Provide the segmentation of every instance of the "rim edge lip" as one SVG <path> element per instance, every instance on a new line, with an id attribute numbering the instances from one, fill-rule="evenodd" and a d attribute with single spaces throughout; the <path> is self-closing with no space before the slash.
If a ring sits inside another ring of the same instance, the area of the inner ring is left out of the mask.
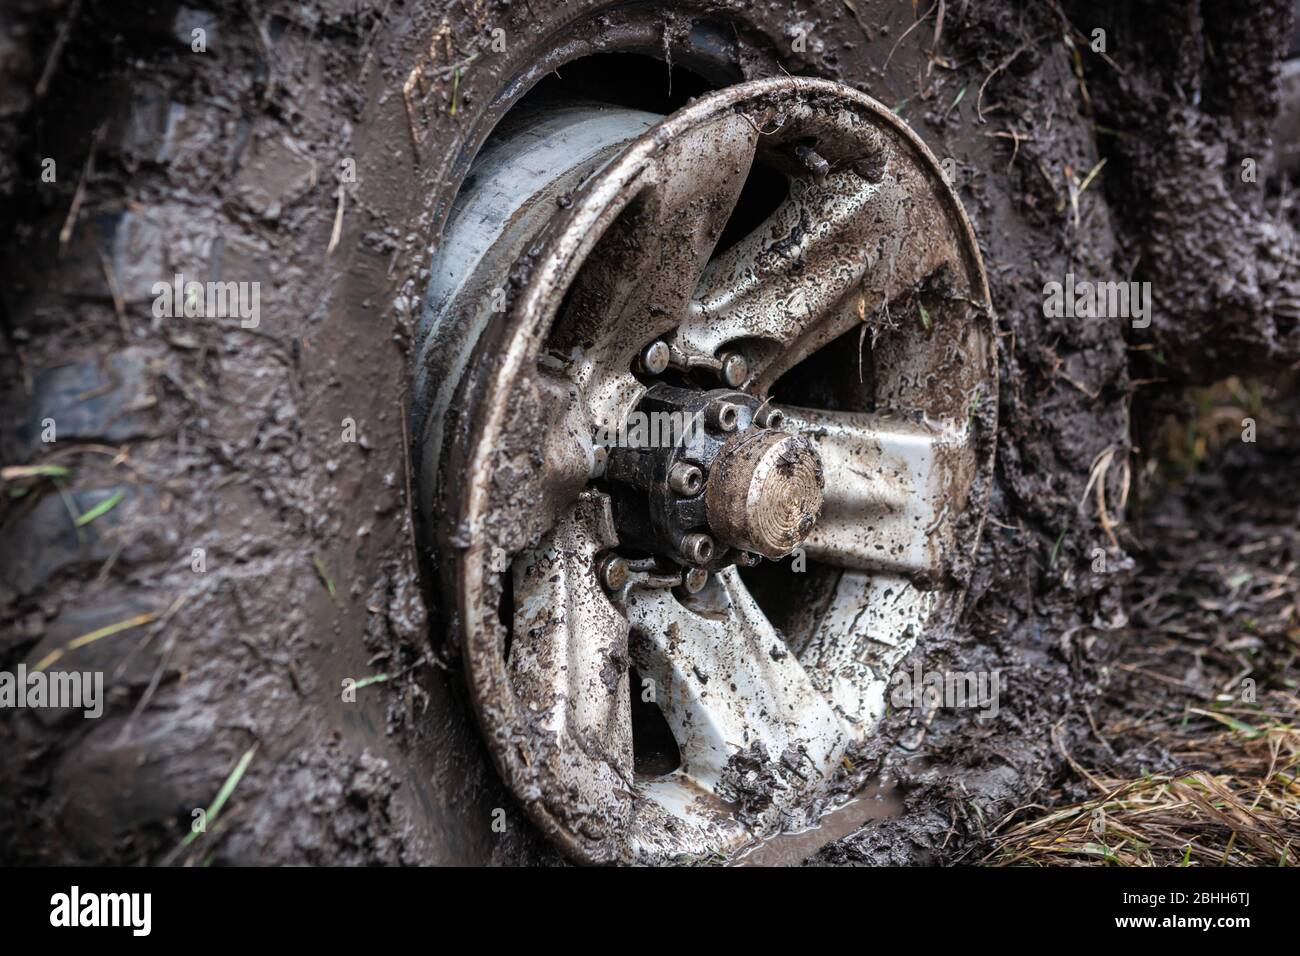
<path id="1" fill-rule="evenodd" d="M 605 230 L 632 198 L 629 193 L 659 148 L 729 108 L 766 96 L 824 95 L 842 99 L 885 124 L 914 150 L 957 235 L 968 273 L 975 280 L 988 333 L 986 380 L 992 384 L 992 425 L 996 430 L 999 387 L 996 324 L 982 256 L 971 222 L 960 199 L 939 171 L 939 160 L 914 130 L 879 101 L 845 84 L 809 77 L 775 77 L 744 82 L 700 97 L 630 142 L 581 199 L 552 219 L 555 229 L 539 250 L 536 269 L 509 308 L 502 335 L 507 342 L 493 374 L 485 377 L 474 403 L 484 410 L 463 460 L 467 482 L 443 526 L 469 528 L 469 545 L 445 550 L 454 555 L 455 601 L 471 699 L 485 737 L 502 745 L 489 748 L 500 773 L 534 822 L 569 858 L 584 862 L 631 862 L 604 843 L 596 843 L 565 827 L 536 792 L 537 776 L 516 751 L 528 741 L 511 733 L 523 723 L 518 701 L 509 692 L 509 678 L 502 661 L 496 659 L 492 628 L 481 627 L 486 557 L 490 544 L 480 531 L 491 504 L 489 473 L 492 451 L 505 423 L 504 383 L 516 381 L 551 322 L 545 300 L 575 274 Z M 979 504 L 979 519 L 969 547 L 973 553 L 982 537 L 988 505 L 987 494 Z M 986 461 L 976 461 L 976 478 L 992 471 L 997 440 L 990 440 Z M 960 612 L 965 590 L 952 595 L 953 614 Z"/>

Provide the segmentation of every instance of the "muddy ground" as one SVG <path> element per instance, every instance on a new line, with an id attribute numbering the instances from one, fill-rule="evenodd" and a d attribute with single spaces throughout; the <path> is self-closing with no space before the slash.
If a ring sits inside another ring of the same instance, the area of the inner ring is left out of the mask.
<path id="1" fill-rule="evenodd" d="M 1162 463 L 1149 477 L 1134 534 L 1138 566 L 1126 593 L 1131 625 L 1119 636 L 1103 694 L 1088 710 L 1091 733 L 1068 758 L 1070 765 L 1037 805 L 1008 815 L 969 859 L 1000 863 L 1164 865 L 1294 865 L 1300 818 L 1295 784 L 1300 763 L 1300 628 L 1297 624 L 1300 547 L 1300 426 L 1293 383 L 1280 387 L 1235 381 L 1197 395 L 1196 405 L 1166 419 L 1152 440 L 1162 453 Z M 1254 442 L 1242 440 L 1241 422 L 1252 417 L 1263 425 Z"/>
<path id="2" fill-rule="evenodd" d="M 67 653 L 112 675 L 108 717 L 92 724 L 62 715 L 6 714 L 0 725 L 0 858 L 21 862 L 557 862 L 499 782 L 475 728 L 436 575 L 421 579 L 411 515 L 406 424 L 409 337 L 427 255 L 456 183 L 499 107 L 492 98 L 559 25 L 571 24 L 575 53 L 614 48 L 632 34 L 598 4 L 337 2 L 115 5 L 31 0 L 10 8 L 0 63 L 10 82 L 0 112 L 6 246 L 2 262 L 3 462 L 68 470 L 7 481 L 0 558 L 0 667 L 38 660 L 84 634 L 109 633 Z M 927 665 L 1008 675 L 998 718 L 982 725 L 963 712 L 892 714 L 869 761 L 900 782 L 903 813 L 822 851 L 817 861 L 927 863 L 978 859 L 1006 814 L 1053 791 L 1068 801 L 1070 763 L 1100 746 L 1090 721 L 1139 622 L 1134 597 L 1163 568 L 1131 557 L 1150 543 L 1132 526 L 1145 475 L 1143 422 L 1187 386 L 1297 361 L 1294 179 L 1273 166 L 1266 131 L 1277 101 L 1276 64 L 1291 32 L 1287 4 L 1103 3 L 854 2 L 828 8 L 772 3 L 636 8 L 646 35 L 681 60 L 695 22 L 728 24 L 735 74 L 803 73 L 843 80 L 894 107 L 941 156 L 951 156 L 985 259 L 1002 338 L 997 484 L 962 633 L 923 649 Z M 177 273 L 263 282 L 265 318 L 258 328 L 154 320 L 152 283 Z M 1042 286 L 1067 274 L 1153 282 L 1153 327 L 1140 333 L 1114 321 L 1044 318 Z M 237 767 L 246 767 L 219 819 L 202 838 L 182 846 L 194 807 L 207 807 Z M 518 42 L 452 76 L 447 65 L 481 53 L 497 24 Z M 61 423 L 54 450 L 39 441 L 47 417 Z M 370 680 L 345 704 L 338 690 L 345 679 Z M 1108 30 L 1105 57 L 1088 48 L 1094 27 Z M 1243 158 L 1258 159 L 1257 183 L 1240 182 Z M 355 159 L 357 182 L 341 181 L 341 160 Z M 40 181 L 45 157 L 57 160 L 56 181 Z M 193 30 L 206 30 L 207 52 L 193 53 Z"/>

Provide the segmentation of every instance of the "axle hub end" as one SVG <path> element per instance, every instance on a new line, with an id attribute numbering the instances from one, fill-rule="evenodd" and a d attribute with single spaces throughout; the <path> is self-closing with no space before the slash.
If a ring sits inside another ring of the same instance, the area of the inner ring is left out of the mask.
<path id="1" fill-rule="evenodd" d="M 727 442 L 714 464 L 705 492 L 709 527 L 729 546 L 776 559 L 790 553 L 808 536 L 822 509 L 824 481 L 820 457 L 805 438 L 768 430 L 750 430 Z"/>

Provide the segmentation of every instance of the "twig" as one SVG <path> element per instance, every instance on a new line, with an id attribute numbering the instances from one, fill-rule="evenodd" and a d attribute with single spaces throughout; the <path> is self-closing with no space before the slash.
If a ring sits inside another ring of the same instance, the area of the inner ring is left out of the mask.
<path id="1" fill-rule="evenodd" d="M 981 84 L 978 90 L 976 102 L 977 116 L 980 123 L 985 123 L 984 115 L 982 111 L 982 100 L 986 87 L 993 77 L 1004 70 L 1034 42 L 1037 42 L 1037 38 L 1030 38 L 1023 43 L 989 73 Z"/>
<path id="2" fill-rule="evenodd" d="M 73 197 L 69 210 L 59 234 L 60 254 L 71 238 L 84 197 L 87 181 L 93 170 L 95 154 L 107 125 L 105 121 L 98 127 L 92 137 L 86 162 Z"/>
<path id="3" fill-rule="evenodd" d="M 938 0 L 938 11 L 931 49 L 933 55 L 938 49 L 940 42 L 945 19 L 946 9 L 946 0 Z"/>
<path id="4" fill-rule="evenodd" d="M 1079 214 L 1079 198 L 1093 181 L 1107 162 L 1107 158 L 1103 157 L 1088 173 L 1079 187 L 1075 188 L 1072 182 L 1069 183 L 1069 201 L 1071 206 L 1074 225 L 1077 231 L 1080 225 Z M 1073 180 L 1073 174 L 1070 170 L 1070 179 Z"/>
<path id="5" fill-rule="evenodd" d="M 331 235 L 325 255 L 329 257 L 335 250 L 340 240 L 345 206 L 345 193 L 344 184 L 341 180 L 338 186 L 336 214 Z"/>
<path id="6" fill-rule="evenodd" d="M 99 255 L 102 269 L 112 297 L 115 312 L 124 336 L 129 337 L 130 331 L 127 323 L 124 299 L 111 266 L 108 259 L 100 248 Z"/>
<path id="7" fill-rule="evenodd" d="M 1031 142 L 1035 141 L 1035 137 L 1031 134 L 1021 134 L 1009 126 L 1005 131 L 1000 131 L 983 134 L 991 138 L 1007 138 L 1013 140 L 1014 145 L 1012 154 L 1007 166 L 1007 172 L 1010 173 L 1018 156 L 1020 141 L 1026 141 Z"/>
<path id="8" fill-rule="evenodd" d="M 42 73 L 34 90 L 34 98 L 38 103 L 45 98 L 51 81 L 59 63 L 72 26 L 79 14 L 82 0 L 73 0 L 66 17 L 61 25 Z"/>
<path id="9" fill-rule="evenodd" d="M 882 71 L 888 68 L 890 61 L 900 45 L 907 36 L 930 16 L 935 11 L 939 4 L 937 3 L 933 7 L 904 31 L 895 42 L 882 68 Z"/>
<path id="10" fill-rule="evenodd" d="M 31 671 L 42 671 L 63 657 L 66 652 L 76 649 L 101 639 L 151 622 L 157 618 L 156 614 L 149 612 L 95 630 L 72 640 L 62 647 L 50 652 L 32 667 Z"/>
<path id="11" fill-rule="evenodd" d="M 170 661 L 179 631 L 174 630 L 169 637 L 158 664 L 144 693 L 124 724 L 118 738 L 119 744 L 127 740 L 135 720 L 148 706 Z M 185 602 L 187 595 L 183 594 L 176 598 L 160 620 L 156 623 L 149 636 L 161 632 L 181 605 Z"/>

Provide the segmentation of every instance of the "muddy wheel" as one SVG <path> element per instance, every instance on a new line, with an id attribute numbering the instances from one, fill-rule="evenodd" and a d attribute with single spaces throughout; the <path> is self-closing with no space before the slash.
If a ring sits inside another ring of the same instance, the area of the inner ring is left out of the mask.
<path id="1" fill-rule="evenodd" d="M 26 119 L 0 122 L 0 149 L 21 138 L 0 172 L 1 207 L 13 218 L 0 311 L 4 464 L 36 468 L 5 493 L 0 518 L 0 648 L 7 671 L 63 653 L 58 665 L 106 674 L 103 718 L 5 711 L 2 733 L 16 759 L 0 765 L 0 857 L 71 862 L 521 862 L 554 859 L 496 780 L 464 696 L 454 587 L 421 589 L 407 497 L 407 406 L 419 300 L 451 206 L 487 136 L 549 85 L 598 95 L 619 86 L 622 106 L 669 114 L 693 96 L 756 76 L 866 69 L 860 29 L 846 7 L 826 14 L 800 54 L 792 49 L 789 12 L 538 0 L 469 13 L 449 3 L 305 5 L 254 13 L 222 0 L 202 10 L 165 5 L 124 16 L 109 4 L 83 3 L 80 17 L 49 22 L 49 36 L 67 34 L 62 56 L 29 56 L 30 64 L 57 63 L 43 92 L 30 70 Z M 155 284 L 175 277 L 261 288 L 261 324 L 154 315 Z M 237 769 L 242 774 L 217 828 L 191 841 L 194 813 L 210 805 Z M 451 580 L 443 551 L 426 548 L 427 582 Z M 341 700 L 341 685 L 371 679 L 352 701 Z M 45 443 L 46 419 L 57 422 L 58 444 Z M 44 158 L 56 159 L 58 175 L 48 183 Z"/>
<path id="2" fill-rule="evenodd" d="M 572 856 L 587 861 L 664 861 L 727 856 L 775 832 L 810 825 L 831 803 L 864 785 L 851 759 L 884 712 L 886 685 L 896 664 L 928 633 L 951 624 L 983 519 L 996 381 L 987 285 L 970 227 L 934 156 L 888 109 L 850 88 L 810 79 L 747 82 L 703 97 L 668 117 L 583 101 L 536 101 L 505 121 L 479 157 L 454 208 L 432 271 L 415 376 L 422 508 L 449 564 L 473 700 L 501 772 L 537 823 Z"/>

